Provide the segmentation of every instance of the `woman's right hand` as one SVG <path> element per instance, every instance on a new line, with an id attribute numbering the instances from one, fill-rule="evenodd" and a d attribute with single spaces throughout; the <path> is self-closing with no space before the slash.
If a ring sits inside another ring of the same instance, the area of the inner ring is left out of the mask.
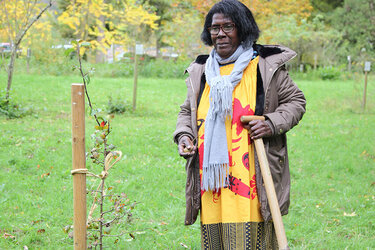
<path id="1" fill-rule="evenodd" d="M 178 147 L 178 148 L 180 156 L 184 157 L 185 159 L 194 155 L 196 150 L 196 147 L 188 136 L 182 136 L 179 138 Z"/>

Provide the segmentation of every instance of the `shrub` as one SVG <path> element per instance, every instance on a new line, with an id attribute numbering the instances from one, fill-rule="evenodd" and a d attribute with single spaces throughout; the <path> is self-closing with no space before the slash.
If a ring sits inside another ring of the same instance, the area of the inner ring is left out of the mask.
<path id="1" fill-rule="evenodd" d="M 33 111 L 32 107 L 24 107 L 20 104 L 15 102 L 10 98 L 7 100 L 6 101 L 5 97 L 1 97 L 0 102 L 0 115 L 4 115 L 5 116 L 9 119 L 20 118 L 33 113 Z"/>
<path id="2" fill-rule="evenodd" d="M 141 66 L 140 75 L 145 77 L 166 78 L 182 78 L 184 75 L 184 71 L 188 66 L 190 62 L 189 61 L 177 59 L 178 60 L 170 60 L 166 61 L 162 59 L 155 59 L 149 61 L 143 65 Z"/>
<path id="3" fill-rule="evenodd" d="M 340 69 L 336 68 L 336 67 L 331 66 L 329 67 L 319 68 L 318 70 L 318 74 L 321 79 L 324 80 L 336 80 L 340 78 L 341 73 Z"/>
<path id="4" fill-rule="evenodd" d="M 109 98 L 107 106 L 107 113 L 110 114 L 120 114 L 125 112 L 126 111 L 131 109 L 131 105 L 125 100 L 125 101 L 120 100 L 120 98 L 118 98 L 115 100 L 114 101 L 110 95 Z"/>

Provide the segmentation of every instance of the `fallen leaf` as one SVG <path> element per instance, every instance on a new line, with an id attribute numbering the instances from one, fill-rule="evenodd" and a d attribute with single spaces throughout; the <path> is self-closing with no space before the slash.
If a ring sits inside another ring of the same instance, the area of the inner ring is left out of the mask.
<path id="1" fill-rule="evenodd" d="M 188 246 L 181 242 L 180 245 L 185 248 L 190 248 Z"/>
<path id="2" fill-rule="evenodd" d="M 50 175 L 50 173 L 45 173 L 41 175 L 41 178 L 43 178 Z"/>
<path id="3" fill-rule="evenodd" d="M 37 221 L 32 221 L 31 224 L 34 225 L 41 222 L 43 220 L 35 220 Z"/>
<path id="4" fill-rule="evenodd" d="M 45 229 L 40 229 L 36 232 L 41 233 L 45 233 Z"/>
<path id="5" fill-rule="evenodd" d="M 343 216 L 352 217 L 356 216 L 358 215 L 354 212 L 349 214 L 345 212 L 344 212 Z"/>
<path id="6" fill-rule="evenodd" d="M 135 234 L 145 234 L 147 232 L 143 231 L 138 231 L 140 232 L 135 232 Z"/>
<path id="7" fill-rule="evenodd" d="M 4 233 L 3 237 L 6 239 L 8 238 L 13 239 L 16 237 L 8 233 Z"/>
<path id="8" fill-rule="evenodd" d="M 68 225 L 64 227 L 63 230 L 66 234 L 67 233 L 70 231 L 71 227 L 72 226 Z"/>

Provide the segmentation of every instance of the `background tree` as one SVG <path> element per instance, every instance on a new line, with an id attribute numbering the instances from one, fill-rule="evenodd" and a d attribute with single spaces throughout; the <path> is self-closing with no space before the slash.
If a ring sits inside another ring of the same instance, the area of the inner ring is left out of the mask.
<path id="1" fill-rule="evenodd" d="M 11 87 L 14 69 L 14 65 L 16 58 L 17 52 L 23 39 L 29 30 L 36 21 L 41 18 L 41 17 L 46 10 L 52 6 L 52 0 L 50 0 L 46 5 L 43 1 L 29 0 L 14 0 L 12 1 L 0 0 L 0 15 L 2 22 L 1 29 L 3 29 L 3 33 L 6 33 L 11 44 L 11 52 L 10 61 L 7 70 L 8 78 L 7 83 L 6 94 L 5 98 L 7 102 L 9 99 L 9 94 Z"/>
<path id="2" fill-rule="evenodd" d="M 62 12 L 58 18 L 59 23 L 63 26 L 63 30 L 65 30 L 68 37 L 72 37 L 90 42 L 93 48 L 106 54 L 108 48 L 113 44 L 127 44 L 135 34 L 131 27 L 133 25 L 147 25 L 154 29 L 158 26 L 155 23 L 158 19 L 157 15 L 148 11 L 140 5 L 134 0 L 107 1 L 103 0 L 94 1 L 88 0 L 79 0 L 71 2 L 67 5 L 63 5 L 66 9 Z M 96 60 L 101 60 L 99 55 Z"/>
<path id="3" fill-rule="evenodd" d="M 158 59 L 161 55 L 160 52 L 160 48 L 164 47 L 165 46 L 169 46 L 169 43 L 164 41 L 163 37 L 170 35 L 166 29 L 165 28 L 166 24 L 173 22 L 173 16 L 172 18 L 173 12 L 169 10 L 173 9 L 176 10 L 175 8 L 178 6 L 178 3 L 173 4 L 173 1 L 167 0 L 144 0 L 142 4 L 147 4 L 151 7 L 149 8 L 154 11 L 157 16 L 159 16 L 159 18 L 156 22 L 158 29 L 154 31 L 155 37 L 155 44 L 156 56 Z"/>
<path id="4" fill-rule="evenodd" d="M 205 16 L 213 5 L 221 0 L 190 0 L 193 7 L 194 6 L 195 8 L 199 13 L 202 19 L 204 19 Z"/>
<path id="5" fill-rule="evenodd" d="M 208 53 L 210 49 L 201 43 L 200 39 L 200 35 L 202 31 L 202 26 L 203 20 L 200 13 L 193 7 L 191 3 L 185 2 L 178 5 L 178 11 L 174 11 L 172 14 L 173 21 L 165 24 L 164 27 L 165 33 L 169 35 L 164 36 L 163 40 L 165 44 L 167 43 L 174 48 L 175 48 L 175 52 L 179 54 L 183 58 L 189 57 L 190 58 L 195 58 L 198 54 L 203 53 Z"/>
<path id="6" fill-rule="evenodd" d="M 334 12 L 332 19 L 332 25 L 343 33 L 343 39 L 340 48 L 339 55 L 341 55 L 341 61 L 345 60 L 347 55 L 351 55 L 354 60 L 359 59 L 362 61 L 374 58 L 375 54 L 375 0 L 345 0 L 343 6 L 336 9 Z"/>
<path id="7" fill-rule="evenodd" d="M 296 65 L 307 64 L 316 66 L 317 61 L 318 59 L 322 65 L 332 65 L 335 59 L 337 47 L 341 40 L 341 33 L 336 30 L 331 28 L 325 24 L 321 15 L 318 15 L 310 21 L 305 19 L 299 20 L 296 15 L 284 15 L 280 17 L 276 16 L 270 17 L 277 24 L 270 27 L 262 32 L 263 37 L 269 40 L 271 44 L 279 43 L 289 47 L 298 52 L 295 62 Z"/>
<path id="8" fill-rule="evenodd" d="M 202 44 L 200 37 L 203 22 L 208 10 L 219 0 L 204 1 L 200 0 L 177 1 L 167 0 L 70 0 L 56 0 L 57 4 L 50 13 L 33 26 L 34 31 L 24 38 L 28 46 L 34 48 L 33 59 L 42 61 L 46 64 L 56 63 L 60 57 L 55 50 L 51 49 L 53 45 L 66 44 L 75 39 L 80 39 L 88 41 L 92 44 L 92 50 L 85 54 L 91 62 L 105 62 L 105 55 L 112 56 L 116 59 L 116 53 L 122 52 L 132 52 L 136 41 L 141 42 L 147 50 L 156 51 L 156 57 L 160 57 L 161 52 L 172 49 L 181 58 L 192 58 L 201 53 L 207 53 L 210 49 Z M 367 57 L 371 57 L 374 49 L 374 0 L 336 0 L 332 1 L 324 0 L 240 0 L 251 9 L 261 30 L 261 35 L 258 42 L 262 44 L 282 44 L 290 47 L 298 52 L 297 63 L 314 64 L 317 56 L 320 65 L 329 65 L 343 62 L 350 53 L 353 59 Z M 7 29 L 6 22 L 0 22 L 0 40 L 10 41 L 8 35 L 4 33 Z M 10 1 L 0 0 L 1 5 L 12 6 L 22 0 Z M 30 0 L 30 4 L 40 1 Z M 47 1 L 42 0 L 40 6 Z M 11 22 L 15 19 L 10 15 Z M 109 47 L 113 49 L 111 54 Z"/>
<path id="9" fill-rule="evenodd" d="M 333 11 L 338 7 L 342 6 L 342 5 L 344 2 L 344 0 L 311 0 L 311 5 L 313 6 L 314 10 L 320 12 L 324 13 L 328 13 Z"/>
<path id="10" fill-rule="evenodd" d="M 278 25 L 278 18 L 282 18 L 285 16 L 295 15 L 297 21 L 309 18 L 313 9 L 309 0 L 273 0 L 269 1 L 263 0 L 242 0 L 242 2 L 250 8 L 259 26 L 261 31 L 265 31 L 273 26 Z M 266 43 L 270 43 L 270 37 L 265 37 L 261 35 L 261 42 Z"/>

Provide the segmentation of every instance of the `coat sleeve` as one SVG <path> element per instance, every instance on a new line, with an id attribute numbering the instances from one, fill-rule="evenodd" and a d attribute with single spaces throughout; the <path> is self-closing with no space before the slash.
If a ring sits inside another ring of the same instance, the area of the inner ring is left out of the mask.
<path id="1" fill-rule="evenodd" d="M 180 111 L 178 115 L 177 121 L 176 128 L 175 132 L 173 134 L 173 138 L 175 143 L 178 143 L 179 138 L 183 135 L 187 135 L 188 136 L 193 140 L 193 133 L 191 125 L 191 107 L 189 95 L 187 95 L 187 97 L 183 104 L 180 107 Z"/>
<path id="2" fill-rule="evenodd" d="M 270 84 L 276 84 L 277 97 L 278 101 L 278 105 L 276 109 L 272 112 L 268 113 L 264 115 L 272 124 L 274 128 L 274 135 L 279 135 L 285 133 L 298 124 L 302 117 L 305 112 L 306 101 L 305 97 L 303 93 L 291 79 L 285 67 L 280 67 L 282 68 L 278 69 L 273 78 L 276 82 Z M 266 105 L 267 107 L 267 100 Z"/>

